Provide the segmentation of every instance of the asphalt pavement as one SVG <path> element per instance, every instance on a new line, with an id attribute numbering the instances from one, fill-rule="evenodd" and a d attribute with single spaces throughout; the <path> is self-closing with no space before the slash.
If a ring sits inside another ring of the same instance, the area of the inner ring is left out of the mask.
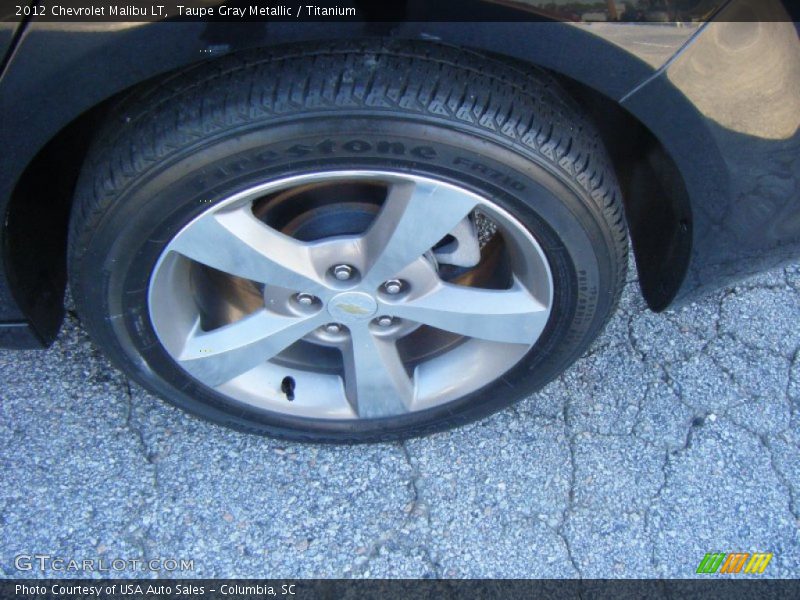
<path id="1" fill-rule="evenodd" d="M 151 396 L 117 372 L 94 346 L 71 315 L 53 347 L 45 352 L 0 352 L 0 577 L 92 576 L 85 572 L 30 569 L 16 557 L 37 554 L 109 565 L 115 560 L 160 559 L 160 570 L 113 573 L 122 576 L 273 577 L 691 577 L 706 552 L 770 552 L 775 555 L 763 576 L 800 577 L 800 359 L 800 264 L 768 273 L 681 309 L 658 315 L 648 312 L 631 278 L 617 315 L 586 356 L 541 392 L 490 419 L 457 430 L 403 443 L 338 447 L 292 444 L 238 433 L 195 419 Z M 192 570 L 168 570 L 170 560 L 193 560 Z"/>

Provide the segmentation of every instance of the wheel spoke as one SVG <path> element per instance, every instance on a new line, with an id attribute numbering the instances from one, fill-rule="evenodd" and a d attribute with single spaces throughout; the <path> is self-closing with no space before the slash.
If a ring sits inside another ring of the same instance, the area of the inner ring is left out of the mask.
<path id="1" fill-rule="evenodd" d="M 425 295 L 393 307 L 392 312 L 396 316 L 462 335 L 491 341 L 521 344 L 532 344 L 542 332 L 546 323 L 548 312 L 545 306 L 533 297 L 525 287 L 516 282 L 510 290 L 495 290 L 472 288 L 464 286 L 442 283 Z"/>
<path id="2" fill-rule="evenodd" d="M 258 282 L 318 294 L 323 288 L 312 261 L 312 247 L 288 237 L 258 220 L 248 205 L 240 208 L 209 213 L 193 223 L 173 240 L 169 248 L 186 257 L 221 271 Z"/>
<path id="3" fill-rule="evenodd" d="M 343 351 L 345 371 L 344 377 L 347 396 L 360 418 L 375 418 L 391 416 L 408 412 L 413 400 L 413 384 L 405 370 L 394 341 L 373 335 L 366 326 L 358 326 L 351 329 L 351 345 Z"/>
<path id="4" fill-rule="evenodd" d="M 363 239 L 366 253 L 371 259 L 365 278 L 367 285 L 375 286 L 392 277 L 429 250 L 456 227 L 472 210 L 478 202 L 477 198 L 464 191 L 460 191 L 449 186 L 425 181 L 393 183 L 381 212 Z"/>
<path id="5" fill-rule="evenodd" d="M 236 322 L 208 332 L 199 331 L 197 326 L 186 342 L 178 358 L 179 364 L 198 379 L 210 387 L 216 387 L 252 369 L 280 352 L 324 323 L 325 317 L 321 314 L 303 318 L 283 316 L 264 310 L 260 310 Z"/>

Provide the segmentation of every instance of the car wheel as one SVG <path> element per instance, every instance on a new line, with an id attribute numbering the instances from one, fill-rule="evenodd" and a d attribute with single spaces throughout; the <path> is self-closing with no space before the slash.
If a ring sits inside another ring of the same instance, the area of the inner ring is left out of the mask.
<path id="1" fill-rule="evenodd" d="M 208 62 L 135 90 L 111 109 L 109 121 L 98 135 L 78 185 L 71 224 L 69 259 L 71 283 L 78 312 L 94 339 L 122 369 L 147 388 L 194 414 L 243 430 L 294 439 L 339 442 L 395 439 L 449 428 L 489 414 L 541 388 L 582 354 L 612 314 L 625 278 L 627 240 L 619 192 L 598 134 L 550 76 L 462 51 L 425 44 L 369 42 L 251 52 Z"/>

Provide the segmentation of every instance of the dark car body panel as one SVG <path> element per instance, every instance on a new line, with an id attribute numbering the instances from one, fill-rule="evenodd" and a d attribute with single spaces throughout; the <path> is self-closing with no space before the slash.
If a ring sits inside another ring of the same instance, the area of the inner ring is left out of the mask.
<path id="1" fill-rule="evenodd" d="M 775 22 L 775 7 L 765 3 L 734 3 L 720 15 L 720 21 L 711 24 L 658 76 L 621 103 L 635 115 L 660 109 L 666 119 L 648 120 L 648 127 L 670 151 L 682 174 L 691 199 L 693 232 L 692 251 L 688 271 L 676 293 L 676 300 L 690 299 L 705 290 L 715 288 L 800 256 L 800 47 L 796 25 L 791 22 Z M 677 94 L 689 101 L 691 108 L 677 104 Z"/>
<path id="2" fill-rule="evenodd" d="M 0 24 L 0 65 L 4 62 L 7 53 L 11 46 L 16 30 L 20 27 L 20 23 L 4 22 Z"/>
<path id="3" fill-rule="evenodd" d="M 16 5 L 6 4 L 0 7 L 0 72 L 2 72 L 2 68 L 6 63 L 9 51 L 13 47 L 15 39 L 24 26 L 25 19 L 16 17 Z M 16 4 L 23 5 L 27 4 L 26 0 L 22 0 Z"/>
<path id="4" fill-rule="evenodd" d="M 668 209 L 629 207 L 628 217 L 644 295 L 653 308 L 662 309 L 745 275 L 800 255 L 800 170 L 797 128 L 783 123 L 781 132 L 745 131 L 715 113 L 717 105 L 728 112 L 755 110 L 773 115 L 779 106 L 798 101 L 800 86 L 800 42 L 787 34 L 788 16 L 779 0 L 735 0 L 716 18 L 722 22 L 678 28 L 672 25 L 636 24 L 575 24 L 563 22 L 402 22 L 238 23 L 220 22 L 145 23 L 65 23 L 32 21 L 20 37 L 0 83 L 0 213 L 4 215 L 26 169 L 66 127 L 81 129 L 80 117 L 134 84 L 213 56 L 249 48 L 305 41 L 378 37 L 425 39 L 479 50 L 531 62 L 593 90 L 627 110 L 655 136 L 678 171 L 685 203 L 671 203 Z M 51 342 L 62 317 L 64 276 L 63 231 L 44 226 L 40 239 L 21 239 L 14 231 L 31 231 L 8 223 L 0 232 L 4 260 L 0 269 L 0 331 L 0 346 L 33 347 Z M 771 95 L 753 86 L 738 91 L 724 83 L 739 74 L 742 65 L 758 74 L 777 63 L 782 64 L 782 81 Z M 537 10 L 537 0 L 503 3 L 502 10 Z M 696 2 L 697 11 L 714 12 L 723 2 Z M 41 209 L 33 203 L 18 219 L 35 219 Z M 68 204 L 55 205 L 53 223 L 61 223 Z M 757 11 L 748 22 L 737 10 Z M 634 184 L 647 189 L 647 176 Z M 702 61 L 713 55 L 711 68 Z M 769 43 L 780 30 L 779 43 Z M 647 42 L 660 35 L 656 46 Z"/>

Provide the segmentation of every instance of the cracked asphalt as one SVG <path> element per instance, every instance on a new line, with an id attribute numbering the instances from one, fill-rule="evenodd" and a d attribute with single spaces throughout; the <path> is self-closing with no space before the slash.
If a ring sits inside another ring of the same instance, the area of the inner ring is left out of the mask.
<path id="1" fill-rule="evenodd" d="M 292 444 L 237 433 L 194 419 L 156 399 L 118 373 L 92 345 L 74 317 L 69 318 L 53 348 L 45 352 L 0 352 L 0 451 L 4 484 L 0 488 L 0 576 L 87 575 L 15 570 L 15 555 L 41 553 L 77 559 L 193 558 L 195 570 L 172 575 L 212 577 L 691 577 L 705 552 L 773 552 L 765 576 L 800 577 L 800 359 L 800 263 L 759 276 L 682 309 L 657 315 L 647 311 L 631 276 L 619 312 L 586 356 L 541 392 L 488 420 L 451 432 L 397 444 L 333 447 Z"/>

